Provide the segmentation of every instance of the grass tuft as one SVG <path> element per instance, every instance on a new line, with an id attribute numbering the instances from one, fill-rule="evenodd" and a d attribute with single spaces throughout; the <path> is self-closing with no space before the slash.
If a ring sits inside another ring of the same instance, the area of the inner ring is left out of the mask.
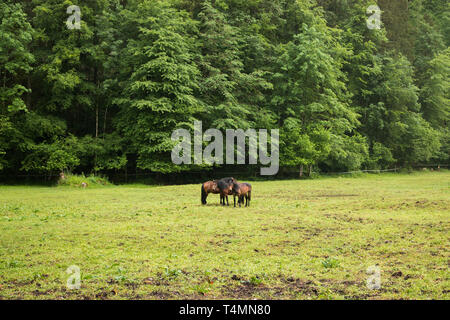
<path id="1" fill-rule="evenodd" d="M 63 186 L 82 187 L 82 184 L 85 183 L 87 184 L 87 187 L 96 186 L 104 186 L 109 185 L 111 184 L 106 177 L 99 176 L 93 175 L 86 176 L 83 174 L 79 175 L 71 174 L 66 174 L 64 179 L 60 179 L 58 180 L 58 184 L 59 186 Z"/>

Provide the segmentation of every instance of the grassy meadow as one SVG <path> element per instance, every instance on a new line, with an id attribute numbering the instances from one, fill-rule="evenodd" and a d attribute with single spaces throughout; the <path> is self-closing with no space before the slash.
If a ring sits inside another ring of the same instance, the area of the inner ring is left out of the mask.
<path id="1" fill-rule="evenodd" d="M 0 186 L 0 299 L 326 299 L 449 299 L 450 171 L 403 174 L 386 174 L 299 180 L 252 182 L 253 189 L 251 208 L 233 208 L 231 197 L 230 207 L 220 207 L 218 195 L 209 195 L 206 207 L 200 204 L 200 185 L 167 186 L 124 185 L 90 186 L 86 189 L 70 186 L 47 187 L 29 186 Z M 70 289 L 65 285 L 70 275 L 65 271 L 72 265 L 79 266 L 81 273 L 81 289 Z M 369 289 L 366 285 L 369 266 L 379 266 L 381 289 Z"/>

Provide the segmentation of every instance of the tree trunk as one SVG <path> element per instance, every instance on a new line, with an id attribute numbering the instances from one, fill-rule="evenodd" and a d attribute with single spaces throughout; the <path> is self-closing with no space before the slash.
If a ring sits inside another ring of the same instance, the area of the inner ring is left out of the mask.
<path id="1" fill-rule="evenodd" d="M 300 165 L 299 173 L 299 177 L 300 179 L 303 175 L 303 165 Z"/>
<path id="2" fill-rule="evenodd" d="M 312 173 L 312 165 L 310 165 L 309 168 L 309 177 L 311 177 Z"/>
<path id="3" fill-rule="evenodd" d="M 99 114 L 99 109 L 97 104 L 96 109 L 96 126 L 95 133 L 95 137 L 98 138 L 98 126 L 99 116 L 98 118 Z"/>
<path id="4" fill-rule="evenodd" d="M 29 74 L 27 77 L 27 81 L 28 89 L 30 90 L 27 94 L 26 99 L 27 103 L 26 101 L 27 110 L 31 110 L 31 78 Z"/>
<path id="5" fill-rule="evenodd" d="M 107 115 L 108 107 L 105 108 L 104 120 L 103 135 L 103 139 L 105 138 L 106 132 L 106 123 Z"/>

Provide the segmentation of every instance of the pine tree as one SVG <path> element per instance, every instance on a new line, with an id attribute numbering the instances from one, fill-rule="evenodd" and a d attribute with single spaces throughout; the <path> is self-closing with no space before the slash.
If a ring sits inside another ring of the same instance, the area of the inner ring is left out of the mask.
<path id="1" fill-rule="evenodd" d="M 172 164 L 170 156 L 170 152 L 174 145 L 170 138 L 173 130 L 182 126 L 190 127 L 195 119 L 195 115 L 202 111 L 201 105 L 194 95 L 198 87 L 199 71 L 194 63 L 195 51 L 193 32 L 195 25 L 185 13 L 176 11 L 166 4 L 153 1 L 145 1 L 136 5 L 132 11 L 128 11 L 124 18 L 134 25 L 136 34 L 129 40 L 126 50 L 121 58 L 130 66 L 131 72 L 129 79 L 123 82 L 123 97 L 116 100 L 121 109 L 117 121 L 117 128 L 125 138 L 128 145 L 126 152 L 137 155 L 137 167 L 158 172 L 169 172 L 182 170 L 182 167 Z"/>
<path id="2" fill-rule="evenodd" d="M 14 155 L 12 151 L 16 146 L 17 142 L 23 139 L 23 134 L 17 127 L 21 122 L 29 110 L 29 106 L 26 102 L 25 95 L 30 93 L 30 89 L 27 83 L 26 79 L 32 68 L 34 57 L 30 50 L 30 44 L 34 31 L 22 9 L 21 4 L 0 3 L 0 115 L 0 170 L 7 166 L 14 166 Z"/>

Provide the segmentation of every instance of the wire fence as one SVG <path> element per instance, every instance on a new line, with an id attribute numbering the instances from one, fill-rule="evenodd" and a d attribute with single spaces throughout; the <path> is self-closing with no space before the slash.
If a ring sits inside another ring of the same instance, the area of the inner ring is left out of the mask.
<path id="1" fill-rule="evenodd" d="M 314 173 L 323 174 L 337 175 L 342 174 L 349 174 L 368 173 L 372 173 L 391 172 L 396 172 L 400 170 L 399 168 L 395 168 L 391 169 L 384 169 L 376 170 L 378 169 L 370 170 L 359 170 L 355 171 L 337 172 L 328 172 L 324 173 L 316 172 Z"/>
<path id="2" fill-rule="evenodd" d="M 255 170 L 232 170 L 228 171 L 222 167 L 215 170 L 189 171 L 179 173 L 167 174 L 163 174 L 156 172 L 102 172 L 98 172 L 97 174 L 109 177 L 113 182 L 124 183 L 136 181 L 147 178 L 151 179 L 156 178 L 160 181 L 174 182 L 175 181 L 204 179 L 215 178 L 223 176 L 227 176 L 268 179 L 289 178 L 299 178 L 299 170 L 285 170 L 288 168 L 281 168 L 280 173 L 274 176 L 259 176 L 259 167 Z M 438 170 L 442 168 L 449 168 L 448 164 L 419 164 L 408 167 L 398 167 L 386 169 L 374 169 L 334 172 L 312 171 L 306 170 L 303 174 L 302 178 L 307 178 L 311 175 L 346 175 L 366 173 L 375 173 L 396 172 L 413 169 L 423 169 Z M 20 180 L 32 180 L 37 181 L 42 180 L 53 181 L 59 178 L 60 174 L 53 173 L 47 174 L 6 174 L 0 175 L 0 182 L 17 179 Z"/>
<path id="3" fill-rule="evenodd" d="M 400 167 L 395 167 L 397 168 L 386 169 L 382 169 L 362 170 L 351 171 L 341 172 L 314 172 L 314 173 L 322 175 L 338 175 L 366 173 L 374 173 L 393 172 L 397 172 L 410 169 L 410 168 Z M 450 167 L 447 165 L 443 165 L 438 164 L 434 165 L 416 165 L 412 167 L 414 169 L 424 169 L 429 168 L 438 170 L 441 168 L 446 168 Z"/>

